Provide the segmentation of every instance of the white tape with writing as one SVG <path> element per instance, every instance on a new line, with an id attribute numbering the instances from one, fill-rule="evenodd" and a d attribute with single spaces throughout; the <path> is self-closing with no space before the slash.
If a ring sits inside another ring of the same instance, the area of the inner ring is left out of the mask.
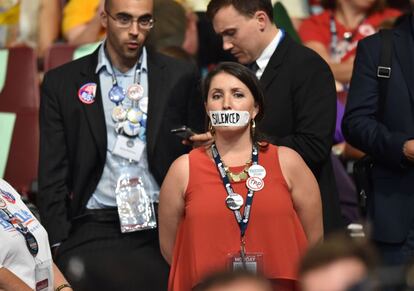
<path id="1" fill-rule="evenodd" d="M 245 126 L 249 123 L 250 119 L 250 115 L 248 111 L 228 110 L 225 110 L 221 111 L 209 111 L 209 115 L 211 123 L 213 127 L 228 126 L 236 126 L 238 127 Z"/>

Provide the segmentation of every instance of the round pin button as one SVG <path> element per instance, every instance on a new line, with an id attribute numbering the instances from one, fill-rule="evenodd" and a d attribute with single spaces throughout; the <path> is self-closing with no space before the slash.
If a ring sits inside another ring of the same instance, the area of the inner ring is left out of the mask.
<path id="1" fill-rule="evenodd" d="M 257 177 L 250 177 L 246 180 L 246 184 L 247 188 L 253 191 L 259 191 L 263 189 L 264 187 L 264 182 L 261 178 Z"/>
<path id="2" fill-rule="evenodd" d="M 242 196 L 238 194 L 234 193 L 234 194 L 227 196 L 225 200 L 226 206 L 231 210 L 239 210 L 242 206 L 244 202 L 244 200 Z"/>
<path id="3" fill-rule="evenodd" d="M 129 121 L 121 121 L 123 122 L 119 122 L 115 124 L 115 132 L 118 134 L 122 134 L 124 130 L 123 129 L 124 125 Z"/>
<path id="4" fill-rule="evenodd" d="M 134 123 L 127 121 L 123 124 L 123 130 L 126 135 L 133 137 L 138 135 L 139 133 L 140 127 L 139 123 Z"/>
<path id="5" fill-rule="evenodd" d="M 126 143 L 126 145 L 130 148 L 132 148 L 134 145 L 135 144 L 133 140 L 131 139 L 129 139 Z"/>
<path id="6" fill-rule="evenodd" d="M 142 98 L 144 93 L 144 88 L 139 84 L 132 84 L 132 85 L 128 87 L 127 92 L 127 97 L 131 100 L 136 101 Z"/>
<path id="7" fill-rule="evenodd" d="M 120 105 L 116 106 L 115 106 L 112 111 L 112 119 L 116 122 L 124 121 L 126 119 L 127 111 Z"/>
<path id="8" fill-rule="evenodd" d="M 125 98 L 125 92 L 123 88 L 117 85 L 114 85 L 110 90 L 108 94 L 110 100 L 115 103 L 119 103 L 123 101 Z"/>
<path id="9" fill-rule="evenodd" d="M 133 123 L 139 123 L 141 121 L 143 113 L 138 109 L 136 108 L 131 108 L 127 111 L 127 115 L 126 115 L 128 120 Z"/>
<path id="10" fill-rule="evenodd" d="M 257 177 L 263 179 L 266 175 L 266 171 L 264 167 L 260 165 L 253 165 L 249 167 L 248 172 L 249 176 L 252 177 Z"/>
<path id="11" fill-rule="evenodd" d="M 146 114 L 148 111 L 148 97 L 143 97 L 143 98 L 139 100 L 139 104 L 138 105 L 141 111 Z"/>

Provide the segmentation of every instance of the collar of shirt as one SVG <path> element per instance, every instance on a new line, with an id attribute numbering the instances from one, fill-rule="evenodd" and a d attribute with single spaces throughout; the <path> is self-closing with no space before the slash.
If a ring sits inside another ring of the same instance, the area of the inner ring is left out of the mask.
<path id="1" fill-rule="evenodd" d="M 95 72 L 97 75 L 104 67 L 106 71 L 108 74 L 113 75 L 113 71 L 111 65 L 111 64 L 105 52 L 104 48 L 106 44 L 105 40 L 100 47 L 99 49 L 98 56 L 98 63 L 96 67 Z M 145 47 L 143 47 L 141 57 L 140 55 L 139 60 L 141 63 L 141 68 L 142 72 L 147 72 L 147 52 Z M 135 65 L 130 71 L 134 72 L 135 68 Z M 117 72 L 120 72 L 115 68 L 113 69 Z M 125 73 L 126 75 L 129 71 Z"/>
<path id="2" fill-rule="evenodd" d="M 279 29 L 275 37 L 263 51 L 259 58 L 256 61 L 257 64 L 259 68 L 256 73 L 256 76 L 260 79 L 269 61 L 280 42 L 282 38 L 283 34 L 282 30 L 280 29 Z"/>

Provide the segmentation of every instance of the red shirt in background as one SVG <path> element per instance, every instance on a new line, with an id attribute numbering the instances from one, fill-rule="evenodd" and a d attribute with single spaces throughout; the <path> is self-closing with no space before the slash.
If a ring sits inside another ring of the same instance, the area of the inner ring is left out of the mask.
<path id="1" fill-rule="evenodd" d="M 397 17 L 402 14 L 399 10 L 387 8 L 382 11 L 373 13 L 360 24 L 357 29 L 349 29 L 347 28 L 336 20 L 335 21 L 338 39 L 338 43 L 344 42 L 344 34 L 347 32 L 351 32 L 354 34 L 351 42 L 348 47 L 347 53 L 341 57 L 341 61 L 344 61 L 355 54 L 358 41 L 376 32 L 377 30 L 384 20 Z M 330 22 L 332 11 L 326 10 L 320 14 L 312 16 L 302 22 L 299 31 L 300 38 L 304 43 L 312 41 L 316 41 L 322 43 L 330 53 L 331 38 L 332 36 L 330 29 Z"/>

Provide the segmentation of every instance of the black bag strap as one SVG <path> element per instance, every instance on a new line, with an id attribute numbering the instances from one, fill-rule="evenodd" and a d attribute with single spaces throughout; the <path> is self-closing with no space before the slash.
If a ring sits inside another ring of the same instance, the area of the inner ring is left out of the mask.
<path id="1" fill-rule="evenodd" d="M 378 110 L 377 111 L 377 119 L 380 120 L 384 113 L 386 96 L 388 88 L 388 82 L 391 76 L 392 52 L 393 45 L 392 42 L 392 32 L 389 28 L 380 30 L 381 48 L 380 63 L 377 69 L 377 75 L 379 82 Z"/>

